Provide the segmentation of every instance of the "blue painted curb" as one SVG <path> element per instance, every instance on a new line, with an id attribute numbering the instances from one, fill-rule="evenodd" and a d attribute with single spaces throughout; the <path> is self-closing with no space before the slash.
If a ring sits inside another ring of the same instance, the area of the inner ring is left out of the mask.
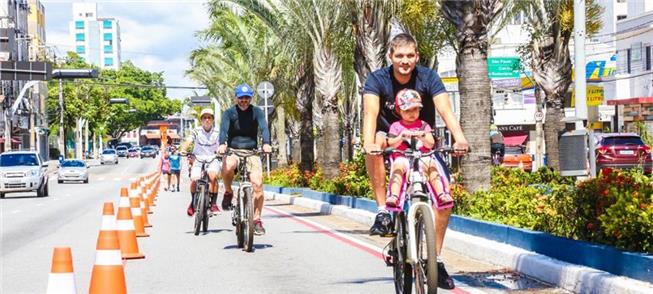
<path id="1" fill-rule="evenodd" d="M 456 215 L 452 215 L 450 219 L 449 228 L 464 233 L 504 243 L 566 262 L 585 266 L 605 271 L 616 275 L 620 275 L 648 282 L 653 284 L 653 256 L 639 253 L 623 251 L 610 246 L 584 242 L 556 236 L 546 233 L 503 225 Z M 342 205 L 375 213 L 377 212 L 376 201 L 349 196 L 343 196 L 316 191 L 306 188 L 290 188 L 265 185 L 264 190 L 272 192 L 287 194 L 300 194 L 304 197 L 337 205 Z"/>

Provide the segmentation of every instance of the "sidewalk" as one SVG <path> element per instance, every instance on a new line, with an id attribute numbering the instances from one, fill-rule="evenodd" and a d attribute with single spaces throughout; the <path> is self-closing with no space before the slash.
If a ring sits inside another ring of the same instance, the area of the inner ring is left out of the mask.
<path id="1" fill-rule="evenodd" d="M 539 280 L 576 293 L 653 293 L 653 285 L 645 282 L 611 274 L 603 271 L 558 260 L 513 246 L 448 229 L 444 245 L 446 249 L 482 261 L 510 268 Z M 343 205 L 333 205 L 326 202 L 264 190 L 266 199 L 276 200 L 318 211 L 322 214 L 329 214 L 341 216 L 366 225 L 371 226 L 374 221 L 375 214 L 366 210 L 353 208 Z"/>

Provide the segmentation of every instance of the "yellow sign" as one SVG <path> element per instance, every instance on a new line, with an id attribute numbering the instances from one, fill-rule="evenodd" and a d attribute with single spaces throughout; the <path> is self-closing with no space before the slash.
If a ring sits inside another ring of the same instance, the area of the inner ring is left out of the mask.
<path id="1" fill-rule="evenodd" d="M 597 106 L 602 104 L 604 97 L 603 87 L 601 86 L 587 86 L 586 89 L 586 98 L 587 106 Z M 576 90 L 572 91 L 571 103 L 571 107 L 575 107 L 575 91 Z"/>

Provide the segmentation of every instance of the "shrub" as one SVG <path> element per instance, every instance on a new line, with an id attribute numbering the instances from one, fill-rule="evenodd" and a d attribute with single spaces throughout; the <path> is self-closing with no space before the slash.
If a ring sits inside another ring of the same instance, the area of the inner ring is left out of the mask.
<path id="1" fill-rule="evenodd" d="M 270 177 L 264 177 L 264 183 L 277 186 L 288 187 L 302 187 L 306 186 L 307 182 L 306 178 L 299 167 L 300 166 L 295 164 L 285 167 L 276 169 L 270 172 Z"/>

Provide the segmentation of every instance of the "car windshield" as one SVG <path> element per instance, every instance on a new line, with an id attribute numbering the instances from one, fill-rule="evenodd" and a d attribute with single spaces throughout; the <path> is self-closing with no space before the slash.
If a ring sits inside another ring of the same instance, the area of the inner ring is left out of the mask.
<path id="1" fill-rule="evenodd" d="M 144 147 L 143 146 L 142 151 L 152 151 L 155 149 L 151 147 Z"/>
<path id="2" fill-rule="evenodd" d="M 602 145 L 609 145 L 607 146 L 616 145 L 645 145 L 641 138 L 637 136 L 621 136 L 617 137 L 607 137 L 602 140 Z"/>
<path id="3" fill-rule="evenodd" d="M 60 165 L 63 167 L 83 167 L 85 166 L 84 162 L 75 160 L 73 161 L 65 161 Z"/>
<path id="4" fill-rule="evenodd" d="M 114 150 L 105 150 L 104 149 L 103 154 L 110 154 L 108 155 L 112 154 L 114 154 L 117 152 Z"/>
<path id="5" fill-rule="evenodd" d="M 133 148 L 132 148 L 127 151 L 131 152 L 136 152 L 137 150 Z"/>
<path id="6" fill-rule="evenodd" d="M 127 150 L 127 148 L 123 146 L 118 146 L 120 147 L 115 148 L 120 151 L 125 150 Z"/>
<path id="7" fill-rule="evenodd" d="M 36 154 L 4 154 L 0 156 L 0 167 L 23 166 L 38 166 L 38 160 Z"/>

